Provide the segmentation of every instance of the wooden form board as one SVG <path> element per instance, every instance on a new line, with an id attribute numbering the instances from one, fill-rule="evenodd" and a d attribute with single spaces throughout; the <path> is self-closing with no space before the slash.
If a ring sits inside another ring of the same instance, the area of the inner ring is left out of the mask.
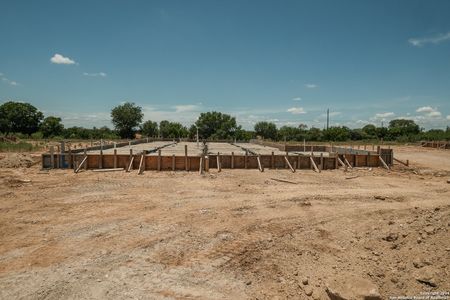
<path id="1" fill-rule="evenodd" d="M 327 157 L 300 155 L 262 155 L 258 156 L 252 155 L 226 155 L 220 154 L 220 169 L 229 169 L 233 168 L 238 169 L 258 169 L 260 168 L 289 169 L 286 159 L 294 169 L 309 169 L 313 168 L 310 158 L 311 157 L 320 170 L 335 169 L 337 164 L 337 156 Z M 175 156 L 171 155 L 165 156 L 146 155 L 143 162 L 144 170 L 158 170 L 158 160 L 160 159 L 161 166 L 161 171 L 183 170 L 198 171 L 200 167 L 200 156 Z M 85 165 L 87 169 L 99 169 L 100 164 L 104 169 L 117 168 L 129 169 L 130 165 L 130 154 L 117 154 L 116 156 L 112 154 L 88 154 Z M 358 167 L 376 167 L 381 166 L 378 155 L 355 155 L 347 154 L 346 157 L 351 165 Z M 84 154 L 72 154 L 72 158 L 67 154 L 62 158 L 67 161 L 71 160 L 74 166 L 78 166 L 84 158 Z M 133 159 L 131 167 L 132 170 L 139 170 L 141 154 L 133 154 Z M 217 169 L 217 155 L 208 155 L 209 168 Z M 49 154 L 43 154 L 43 168 L 51 168 L 51 160 Z M 61 158 L 59 154 L 54 154 L 53 164 Z M 204 170 L 207 164 L 203 164 Z M 343 156 L 339 155 L 342 161 Z M 320 164 L 323 160 L 323 165 Z"/>

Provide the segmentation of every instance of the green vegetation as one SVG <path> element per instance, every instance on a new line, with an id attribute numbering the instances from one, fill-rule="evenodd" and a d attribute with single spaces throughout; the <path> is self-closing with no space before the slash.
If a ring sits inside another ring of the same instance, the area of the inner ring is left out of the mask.
<path id="1" fill-rule="evenodd" d="M 125 138 L 133 138 L 137 128 L 142 121 L 143 117 L 142 108 L 132 103 L 127 102 L 112 109 L 111 114 L 112 122 L 114 126 L 120 137 Z"/>
<path id="2" fill-rule="evenodd" d="M 42 149 L 42 147 L 33 145 L 33 144 L 21 141 L 22 142 L 14 143 L 4 142 L 0 142 L 0 152 L 23 152 L 38 151 Z"/>
<path id="3" fill-rule="evenodd" d="M 42 112 L 38 111 L 37 108 L 30 104 L 21 102 L 16 102 L 10 101 L 0 105 L 0 132 L 7 133 L 5 134 L 11 133 L 18 132 L 29 135 L 33 133 L 38 131 L 40 123 L 44 116 L 43 116 Z"/>
<path id="4" fill-rule="evenodd" d="M 276 124 L 265 121 L 256 123 L 253 131 L 244 130 L 232 116 L 216 111 L 201 113 L 195 123 L 188 128 L 180 123 L 164 120 L 159 123 L 149 120 L 142 123 L 143 117 L 142 108 L 132 103 L 125 103 L 112 108 L 111 115 L 114 131 L 107 127 L 93 128 L 74 127 L 64 128 L 61 118 L 54 116 L 49 116 L 44 119 L 44 115 L 31 104 L 19 102 L 10 101 L 0 105 L 0 132 L 7 136 L 13 135 L 21 139 L 31 138 L 35 139 L 52 138 L 57 140 L 64 139 L 107 139 L 134 138 L 136 133 L 149 137 L 174 138 L 196 138 L 197 130 L 200 139 L 218 140 L 225 139 L 247 140 L 259 137 L 275 141 L 310 141 L 317 142 L 340 141 L 378 141 L 415 142 L 421 140 L 450 140 L 450 127 L 445 130 L 433 129 L 426 131 L 422 129 L 412 120 L 400 119 L 392 120 L 387 127 L 380 127 L 370 124 L 361 128 L 353 129 L 343 126 L 337 126 L 322 130 L 314 127 L 309 128 L 303 124 L 296 126 L 284 126 L 277 128 Z M 23 144 L 8 144 L 4 142 L 1 149 L 14 149 L 30 149 L 31 145 Z"/>
<path id="5" fill-rule="evenodd" d="M 55 136 L 59 136 L 63 133 L 64 127 L 62 123 L 61 124 L 62 119 L 58 117 L 48 116 L 50 117 L 46 117 L 40 126 L 40 131 L 42 134 L 44 138 L 54 137 Z"/>

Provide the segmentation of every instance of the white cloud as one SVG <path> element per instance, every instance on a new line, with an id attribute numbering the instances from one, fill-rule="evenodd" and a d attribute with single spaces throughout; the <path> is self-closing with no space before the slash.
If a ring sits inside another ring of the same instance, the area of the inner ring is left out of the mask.
<path id="1" fill-rule="evenodd" d="M 1 81 L 12 86 L 17 86 L 20 84 L 17 82 L 9 79 L 2 73 L 0 73 L 0 77 Z"/>
<path id="2" fill-rule="evenodd" d="M 65 64 L 72 65 L 70 64 L 75 64 L 77 63 L 73 60 L 60 54 L 56 54 L 52 57 L 51 57 L 50 61 L 55 64 Z"/>
<path id="3" fill-rule="evenodd" d="M 450 120 L 450 115 L 447 115 L 446 119 L 449 120 Z"/>
<path id="4" fill-rule="evenodd" d="M 395 116 L 395 113 L 393 112 L 387 112 L 383 113 L 379 113 L 375 114 L 375 118 L 378 119 L 382 119 L 391 117 Z"/>
<path id="5" fill-rule="evenodd" d="M 415 111 L 418 112 L 431 112 L 435 111 L 435 109 L 429 106 L 422 106 L 424 107 L 420 107 Z"/>
<path id="6" fill-rule="evenodd" d="M 300 97 L 295 97 L 291 99 L 294 101 L 300 101 L 303 99 Z"/>
<path id="7" fill-rule="evenodd" d="M 445 33 L 447 34 L 439 34 L 431 37 L 417 38 L 410 38 L 408 41 L 410 44 L 416 47 L 420 47 L 426 44 L 430 44 L 428 43 L 434 44 L 438 44 L 445 41 L 450 40 L 450 32 Z"/>
<path id="8" fill-rule="evenodd" d="M 293 114 L 304 114 L 307 112 L 303 109 L 305 108 L 299 107 L 294 107 L 290 108 L 286 111 L 289 112 Z"/>
<path id="9" fill-rule="evenodd" d="M 442 113 L 436 108 L 435 108 L 428 106 L 422 106 L 424 107 L 420 107 L 415 111 L 419 113 L 424 113 L 425 116 L 431 118 L 438 118 L 442 116 Z"/>
<path id="10" fill-rule="evenodd" d="M 309 88 L 313 89 L 318 87 L 318 85 L 310 83 L 304 85 L 308 88 Z"/>
<path id="11" fill-rule="evenodd" d="M 95 73 L 90 73 L 84 72 L 83 74 L 84 76 L 93 77 L 106 77 L 107 75 L 107 74 L 103 72 Z"/>
<path id="12" fill-rule="evenodd" d="M 187 105 L 176 105 L 172 108 L 174 108 L 176 113 L 188 112 L 197 111 L 200 109 L 200 105 L 196 104 L 191 104 Z"/>

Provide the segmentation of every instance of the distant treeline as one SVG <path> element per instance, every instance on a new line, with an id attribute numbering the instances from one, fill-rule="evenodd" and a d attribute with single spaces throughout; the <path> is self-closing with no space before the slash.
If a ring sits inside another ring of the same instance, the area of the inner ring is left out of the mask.
<path id="1" fill-rule="evenodd" d="M 138 134 L 147 137 L 176 138 L 187 138 L 196 139 L 197 133 L 200 139 L 218 140 L 226 139 L 247 140 L 258 137 L 275 141 L 338 141 L 379 140 L 405 142 L 413 142 L 421 140 L 450 140 L 450 128 L 425 130 L 419 127 L 413 120 L 399 119 L 390 121 L 388 127 L 380 127 L 370 124 L 361 128 L 353 129 L 343 126 L 334 126 L 327 129 L 321 129 L 300 124 L 296 127 L 292 126 L 283 126 L 279 128 L 273 123 L 264 121 L 256 123 L 253 130 L 245 130 L 237 123 L 235 118 L 229 115 L 214 111 L 200 114 L 196 122 L 187 128 L 180 123 L 165 120 L 158 123 L 150 120 L 143 122 L 142 108 L 132 103 L 125 103 L 113 108 L 111 112 L 111 120 L 115 129 L 105 127 L 88 129 L 81 127 L 73 127 L 65 128 L 60 117 L 52 116 L 45 117 L 37 108 L 28 103 L 9 101 L 0 105 L 0 131 L 4 136 L 13 135 L 22 138 L 40 139 L 44 138 L 63 139 L 108 139 L 133 138 Z"/>

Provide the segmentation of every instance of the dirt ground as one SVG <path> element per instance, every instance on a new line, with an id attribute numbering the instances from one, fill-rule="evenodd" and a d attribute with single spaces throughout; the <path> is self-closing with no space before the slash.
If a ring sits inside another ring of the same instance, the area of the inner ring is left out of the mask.
<path id="1" fill-rule="evenodd" d="M 330 299 L 387 299 L 392 296 L 415 296 L 428 292 L 450 292 L 450 151 L 409 147 L 394 147 L 396 159 L 410 160 L 410 169 L 396 164 L 391 172 L 379 168 L 324 171 L 320 174 L 305 169 L 292 174 L 289 170 L 224 170 L 200 176 L 197 172 L 146 172 L 140 176 L 135 172 L 96 173 L 89 171 L 76 174 L 68 170 L 39 171 L 39 163 L 29 168 L 0 168 L 0 299 Z"/>

